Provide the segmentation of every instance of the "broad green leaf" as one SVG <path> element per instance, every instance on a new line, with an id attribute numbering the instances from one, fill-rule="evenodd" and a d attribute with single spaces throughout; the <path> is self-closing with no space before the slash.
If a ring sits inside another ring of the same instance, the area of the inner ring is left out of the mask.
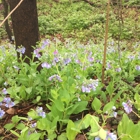
<path id="1" fill-rule="evenodd" d="M 75 111 L 74 109 L 73 114 L 77 114 L 85 110 L 86 110 L 86 109 L 88 102 L 86 101 L 78 101 L 80 102 L 76 102 L 75 106 L 76 105 Z"/>
<path id="2" fill-rule="evenodd" d="M 100 110 L 101 106 L 101 101 L 97 98 L 95 97 L 93 101 L 92 102 L 91 106 L 93 110 L 97 111 Z"/>
<path id="3" fill-rule="evenodd" d="M 64 110 L 64 103 L 60 100 L 55 100 L 54 102 L 55 106 L 58 110 L 63 112 Z"/>
<path id="4" fill-rule="evenodd" d="M 30 88 L 26 88 L 25 90 L 29 95 L 32 91 L 32 87 L 28 87 Z"/>
<path id="5" fill-rule="evenodd" d="M 72 129 L 75 128 L 75 124 L 70 120 L 69 119 L 66 130 L 66 135 L 68 139 L 69 140 L 74 140 L 76 136 L 78 133 L 78 132 Z"/>
<path id="6" fill-rule="evenodd" d="M 57 137 L 57 140 L 67 140 L 66 133 L 63 133 Z"/>
<path id="7" fill-rule="evenodd" d="M 11 123 L 7 124 L 3 127 L 6 128 L 8 130 L 10 130 L 15 127 L 15 124 Z"/>
<path id="8" fill-rule="evenodd" d="M 23 123 L 19 123 L 16 127 L 17 129 L 22 130 L 26 127 L 25 126 Z"/>
<path id="9" fill-rule="evenodd" d="M 113 103 L 112 101 L 108 103 L 104 106 L 103 111 L 105 113 L 108 111 L 112 110 L 113 105 L 114 107 L 114 101 Z"/>
<path id="10" fill-rule="evenodd" d="M 30 133 L 29 140 L 39 140 L 39 139 L 41 135 L 40 133 L 32 133 L 31 135 Z"/>
<path id="11" fill-rule="evenodd" d="M 17 123 L 20 121 L 20 117 L 19 119 L 18 115 L 12 117 L 12 122 L 16 124 Z"/>
<path id="12" fill-rule="evenodd" d="M 100 128 L 99 133 L 99 137 L 104 140 L 105 140 L 105 139 L 107 135 L 107 133 L 104 129 Z"/>

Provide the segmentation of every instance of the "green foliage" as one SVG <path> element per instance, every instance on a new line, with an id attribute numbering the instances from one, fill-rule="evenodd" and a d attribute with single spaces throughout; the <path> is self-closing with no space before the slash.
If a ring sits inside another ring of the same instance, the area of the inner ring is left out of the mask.
<path id="1" fill-rule="evenodd" d="M 138 140 L 140 136 L 140 132 L 139 134 L 140 128 L 140 123 L 136 124 L 133 123 L 132 120 L 130 120 L 126 114 L 124 114 L 122 119 L 118 126 L 118 134 L 121 140 L 132 140 L 133 139 Z"/>

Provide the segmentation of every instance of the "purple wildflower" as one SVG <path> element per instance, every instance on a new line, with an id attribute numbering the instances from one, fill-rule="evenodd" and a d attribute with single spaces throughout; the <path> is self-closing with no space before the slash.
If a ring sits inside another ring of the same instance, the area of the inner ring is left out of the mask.
<path id="1" fill-rule="evenodd" d="M 80 64 L 81 64 L 81 62 L 78 58 L 77 60 L 76 58 L 75 63 Z"/>
<path id="2" fill-rule="evenodd" d="M 49 64 L 46 62 L 45 62 L 40 65 L 44 68 L 48 68 L 47 69 L 51 68 L 51 64 Z"/>
<path id="3" fill-rule="evenodd" d="M 59 75 L 53 75 L 47 79 L 50 81 L 52 81 L 52 80 L 56 81 L 56 80 L 60 82 L 62 82 L 62 80 Z"/>
<path id="4" fill-rule="evenodd" d="M 105 140 L 117 140 L 117 136 L 113 133 L 107 132 L 107 136 Z"/>
<path id="5" fill-rule="evenodd" d="M 43 118 L 47 117 L 46 116 L 45 112 L 44 112 L 42 107 L 37 107 L 36 110 L 37 114 Z"/>
<path id="6" fill-rule="evenodd" d="M 5 88 L 2 90 L 3 94 L 6 94 L 4 95 L 8 94 L 7 89 Z"/>
<path id="7" fill-rule="evenodd" d="M 130 61 L 134 60 L 135 56 L 131 55 L 129 55 L 128 58 Z"/>
<path id="8" fill-rule="evenodd" d="M 5 112 L 0 108 L 0 119 L 4 116 Z"/>
<path id="9" fill-rule="evenodd" d="M 82 85 L 82 92 L 86 93 L 90 93 L 91 89 L 90 88 L 85 86 L 86 85 Z"/>
<path id="10" fill-rule="evenodd" d="M 39 53 L 41 49 L 37 48 L 39 49 L 35 49 L 33 53 L 34 53 L 35 57 L 40 58 L 41 56 Z"/>
<path id="11" fill-rule="evenodd" d="M 49 45 L 49 40 L 44 40 L 41 48 L 43 49 L 47 46 Z"/>
<path id="12" fill-rule="evenodd" d="M 64 62 L 63 61 L 64 65 L 65 65 L 69 64 L 71 61 L 71 59 L 69 58 L 67 58 L 63 60 Z"/>
<path id="13" fill-rule="evenodd" d="M 121 72 L 121 68 L 116 68 L 116 72 Z"/>
<path id="14" fill-rule="evenodd" d="M 18 52 L 22 54 L 24 54 L 26 49 L 25 47 L 20 47 L 22 48 L 18 48 L 17 51 Z"/>
<path id="15" fill-rule="evenodd" d="M 55 55 L 59 54 L 58 53 L 58 50 L 56 50 L 52 53 Z"/>
<path id="16" fill-rule="evenodd" d="M 128 103 L 123 102 L 122 104 L 126 113 L 128 114 L 132 112 L 132 105 L 130 101 L 126 102 Z"/>
<path id="17" fill-rule="evenodd" d="M 13 107 L 15 104 L 16 103 L 12 102 L 10 97 L 5 97 L 3 101 L 4 102 L 6 107 L 9 108 Z"/>
<path id="18" fill-rule="evenodd" d="M 37 124 L 35 123 L 33 123 L 29 126 L 31 126 L 31 128 L 35 128 Z"/>
<path id="19" fill-rule="evenodd" d="M 13 68 L 17 70 L 18 72 L 19 69 L 20 68 L 14 65 Z"/>
<path id="20" fill-rule="evenodd" d="M 106 67 L 107 70 L 112 68 L 111 64 L 108 62 L 107 65 L 107 69 Z"/>
<path id="21" fill-rule="evenodd" d="M 90 79 L 90 80 L 85 82 L 82 86 L 81 88 L 82 92 L 89 93 L 91 92 L 91 90 L 95 91 L 97 86 L 98 86 L 98 80 L 94 80 Z"/>
<path id="22" fill-rule="evenodd" d="M 102 140 L 98 137 L 94 137 L 96 138 L 93 140 Z"/>
<path id="23" fill-rule="evenodd" d="M 136 65 L 135 69 L 138 71 L 140 71 L 140 65 Z"/>

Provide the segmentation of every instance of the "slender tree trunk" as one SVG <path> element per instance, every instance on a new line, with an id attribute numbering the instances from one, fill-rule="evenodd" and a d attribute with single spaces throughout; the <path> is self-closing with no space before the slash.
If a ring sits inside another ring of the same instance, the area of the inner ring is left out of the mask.
<path id="1" fill-rule="evenodd" d="M 8 37 L 10 41 L 12 41 L 13 44 L 12 36 L 12 32 L 9 26 L 8 21 L 7 19 L 4 24 L 6 32 L 7 32 Z M 4 18 L 6 18 L 8 14 L 8 4 L 6 0 L 2 0 L 2 3 L 4 7 L 4 11 L 3 12 Z"/>
<path id="2" fill-rule="evenodd" d="M 34 49 L 33 48 L 32 46 L 35 46 L 37 41 L 39 41 L 39 37 L 38 20 L 37 11 L 36 0 L 23 0 L 23 1 L 19 7 L 15 10 L 11 17 L 12 17 L 13 32 L 14 32 L 16 47 L 17 49 L 20 46 L 22 46 L 26 48 L 25 52 L 23 56 L 24 59 L 26 55 L 27 56 L 32 59 L 32 54 Z M 10 7 L 10 11 L 11 10 L 18 4 L 20 0 L 9 0 Z M 29 59 L 25 59 L 25 62 L 29 64 Z M 19 53 L 18 56 L 19 58 Z"/>

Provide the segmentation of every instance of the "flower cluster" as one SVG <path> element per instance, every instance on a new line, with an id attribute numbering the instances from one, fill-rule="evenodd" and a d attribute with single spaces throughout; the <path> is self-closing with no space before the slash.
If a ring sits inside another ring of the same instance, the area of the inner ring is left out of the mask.
<path id="1" fill-rule="evenodd" d="M 62 80 L 59 75 L 55 75 L 57 74 L 50 76 L 48 79 L 49 81 L 53 81 L 51 80 L 62 82 Z"/>
<path id="2" fill-rule="evenodd" d="M 45 62 L 40 65 L 44 68 L 50 69 L 51 68 L 51 64 L 50 64 L 46 62 Z"/>
<path id="3" fill-rule="evenodd" d="M 20 47 L 22 48 L 18 48 L 17 51 L 18 52 L 22 54 L 24 54 L 26 49 L 25 47 Z"/>
<path id="4" fill-rule="evenodd" d="M 38 107 L 37 106 L 36 111 L 39 117 L 40 116 L 43 118 L 47 117 L 46 116 L 45 112 L 44 112 L 42 107 Z"/>
<path id="5" fill-rule="evenodd" d="M 2 92 L 4 95 L 8 94 L 7 89 L 5 87 L 2 91 Z"/>
<path id="6" fill-rule="evenodd" d="M 82 92 L 85 93 L 90 93 L 91 91 L 95 91 L 97 86 L 98 86 L 98 79 L 96 80 L 91 79 L 89 80 L 88 80 L 84 83 L 83 84 L 81 88 Z"/>
<path id="7" fill-rule="evenodd" d="M 124 101 L 122 104 L 126 113 L 128 114 L 132 112 L 132 105 L 129 99 L 126 104 Z"/>
<path id="8" fill-rule="evenodd" d="M 10 108 L 16 105 L 15 104 L 14 101 L 13 103 L 10 97 L 5 97 L 2 102 L 1 105 L 4 104 L 6 106 L 4 107 Z"/>

